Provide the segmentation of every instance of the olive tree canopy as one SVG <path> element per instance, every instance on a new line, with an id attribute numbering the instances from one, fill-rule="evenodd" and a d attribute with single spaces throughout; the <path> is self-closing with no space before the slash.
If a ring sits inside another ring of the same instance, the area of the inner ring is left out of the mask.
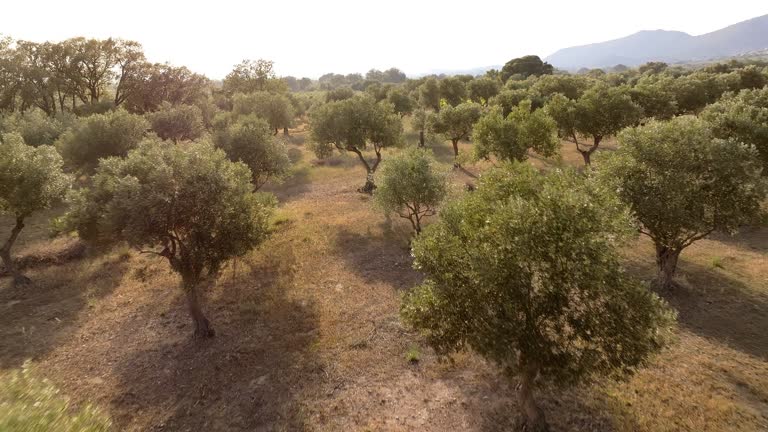
<path id="1" fill-rule="evenodd" d="M 529 431 L 546 430 L 544 416 L 533 397 L 536 385 L 543 382 L 563 386 L 584 382 L 600 376 L 626 374 L 643 365 L 650 355 L 664 345 L 669 336 L 673 314 L 657 296 L 621 270 L 618 246 L 633 229 L 624 206 L 594 183 L 572 172 L 555 172 L 544 177 L 529 165 L 518 164 L 489 172 L 482 176 L 477 190 L 446 206 L 440 213 L 440 220 L 430 225 L 413 242 L 414 267 L 426 273 L 426 280 L 406 296 L 400 312 L 406 322 L 422 332 L 439 355 L 446 355 L 469 348 L 498 365 L 507 377 L 518 377 L 520 406 Z"/>

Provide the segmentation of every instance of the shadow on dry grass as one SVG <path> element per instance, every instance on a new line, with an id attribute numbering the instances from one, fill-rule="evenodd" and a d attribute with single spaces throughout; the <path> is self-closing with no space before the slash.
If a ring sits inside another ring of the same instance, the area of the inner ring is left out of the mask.
<path id="1" fill-rule="evenodd" d="M 36 359 L 55 348 L 59 341 L 64 339 L 76 329 L 78 316 L 82 310 L 89 307 L 92 301 L 107 295 L 119 284 L 129 267 L 127 256 L 119 254 L 90 258 L 61 265 L 29 269 L 26 273 L 33 281 L 32 285 L 10 288 L 10 278 L 3 278 L 0 290 L 0 338 L 2 345 L 0 352 L 0 368 L 11 368 L 20 366 L 26 358 Z"/>
<path id="2" fill-rule="evenodd" d="M 403 236 L 401 230 L 393 226 L 388 226 L 385 220 L 383 234 L 367 233 L 363 234 L 344 228 L 337 232 L 334 241 L 335 254 L 345 261 L 347 269 L 356 274 L 368 283 L 375 282 L 384 282 L 398 289 L 408 288 L 416 284 L 421 280 L 422 276 L 412 268 L 412 262 L 407 241 L 408 234 Z"/>
<path id="3" fill-rule="evenodd" d="M 127 353 L 113 368 L 119 381 L 110 404 L 118 427 L 137 426 L 135 416 L 140 410 L 153 409 L 154 415 L 142 414 L 139 423 L 151 430 L 302 430 L 306 425 L 301 401 L 311 397 L 316 385 L 324 379 L 323 368 L 312 350 L 316 339 L 316 315 L 311 303 L 290 298 L 286 292 L 293 285 L 295 256 L 289 245 L 271 252 L 265 259 L 255 263 L 241 260 L 236 273 L 224 274 L 205 306 L 217 334 L 213 339 L 201 341 L 186 337 L 144 343 L 145 349 Z M 169 314 L 177 315 L 176 321 L 187 320 L 182 295 L 170 307 Z M 179 331 L 190 331 L 189 325 Z"/>

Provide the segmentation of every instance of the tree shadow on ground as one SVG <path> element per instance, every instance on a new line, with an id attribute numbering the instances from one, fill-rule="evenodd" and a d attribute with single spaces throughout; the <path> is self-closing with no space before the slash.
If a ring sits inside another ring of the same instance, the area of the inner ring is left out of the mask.
<path id="1" fill-rule="evenodd" d="M 615 430 L 614 424 L 615 404 L 600 392 L 592 388 L 569 388 L 563 389 L 544 386 L 536 391 L 536 401 L 545 414 L 551 432 L 582 431 L 607 432 Z M 480 381 L 468 386 L 462 386 L 468 415 L 480 423 L 478 430 L 485 432 L 500 432 L 518 430 L 522 428 L 519 402 L 517 398 L 516 381 L 511 382 L 500 373 L 488 373 Z M 620 412 L 623 423 L 636 424 L 630 412 Z M 636 430 L 640 427 L 631 427 L 626 430 Z"/>
<path id="2" fill-rule="evenodd" d="M 280 202 L 287 202 L 299 199 L 310 190 L 311 181 L 309 172 L 310 168 L 306 166 L 295 169 L 290 176 L 281 182 L 277 183 L 270 183 L 263 186 L 261 191 L 274 193 Z"/>
<path id="3" fill-rule="evenodd" d="M 324 376 L 324 368 L 312 349 L 317 337 L 316 313 L 312 304 L 291 298 L 287 291 L 294 283 L 295 256 L 288 246 L 269 251 L 269 255 L 256 261 L 245 259 L 232 266 L 221 278 L 204 307 L 217 333 L 213 339 L 193 340 L 182 295 L 177 296 L 168 313 L 177 324 L 167 327 L 169 334 L 143 343 L 144 349 L 123 355 L 114 369 L 118 384 L 111 402 L 113 418 L 120 429 L 212 431 L 223 430 L 300 430 L 306 427 L 302 401 L 312 399 Z"/>
<path id="4" fill-rule="evenodd" d="M 420 282 L 422 278 L 421 274 L 412 268 L 412 259 L 408 245 L 404 238 L 409 238 L 407 233 L 404 237 L 401 228 L 394 224 L 388 224 L 386 220 L 382 225 L 383 233 L 374 233 L 369 229 L 369 233 L 359 233 L 343 228 L 338 231 L 333 242 L 336 255 L 345 261 L 347 269 L 356 274 L 368 283 L 381 282 L 389 284 L 398 289 L 410 287 Z M 394 222 L 396 215 L 390 220 Z"/>
<path id="5" fill-rule="evenodd" d="M 768 227 L 744 227 L 737 233 L 733 235 L 714 233 L 709 237 L 712 239 L 726 244 L 735 245 L 745 249 L 760 252 L 768 252 Z"/>
<path id="6" fill-rule="evenodd" d="M 765 330 L 768 326 L 768 295 L 759 293 L 720 270 L 681 259 L 677 272 L 677 284 L 671 291 L 659 293 L 679 312 L 678 323 L 698 335 L 716 340 L 723 344 L 758 358 L 768 359 L 768 334 Z M 633 273 L 645 276 L 655 274 L 655 267 L 647 263 L 633 263 L 630 268 Z"/>
<path id="7" fill-rule="evenodd" d="M 78 317 L 81 311 L 89 306 L 91 301 L 109 294 L 118 286 L 129 267 L 127 255 L 118 254 L 87 258 L 80 261 L 69 262 L 59 266 L 36 267 L 29 269 L 26 273 L 32 280 L 32 285 L 10 288 L 10 278 L 4 278 L 0 284 L 0 337 L 2 347 L 0 354 L 0 368 L 11 368 L 20 366 L 27 358 L 37 359 L 56 347 L 59 342 L 76 330 Z"/>

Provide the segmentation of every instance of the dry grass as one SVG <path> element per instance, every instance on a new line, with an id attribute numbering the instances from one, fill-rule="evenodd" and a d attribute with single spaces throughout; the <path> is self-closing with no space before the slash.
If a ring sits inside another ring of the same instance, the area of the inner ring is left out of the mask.
<path id="1" fill-rule="evenodd" d="M 349 154 L 319 165 L 303 145 L 306 131 L 296 131 L 288 142 L 296 165 L 294 175 L 281 184 L 266 187 L 281 198 L 272 238 L 258 250 L 230 264 L 208 295 L 206 309 L 219 334 L 211 341 L 195 342 L 174 273 L 163 262 L 125 250 L 89 255 L 57 265 L 30 266 L 26 272 L 35 282 L 34 287 L 10 290 L 7 278 L 0 280 L 0 368 L 18 368 L 27 357 L 76 401 L 92 400 L 110 414 L 121 431 L 157 430 L 484 431 L 509 430 L 515 422 L 515 393 L 492 366 L 469 354 L 457 356 L 454 363 L 440 363 L 422 341 L 399 323 L 398 312 L 401 293 L 418 282 L 421 276 L 411 268 L 408 225 L 400 220 L 388 220 L 373 209 L 369 198 L 354 191 L 364 182 L 365 172 Z M 681 266 L 682 287 L 668 298 L 681 313 L 678 342 L 626 383 L 605 383 L 584 389 L 542 390 L 540 397 L 555 431 L 768 431 L 768 261 L 768 231 L 763 228 L 735 238 L 706 239 L 685 252 Z M 72 239 L 48 240 L 47 218 L 56 212 L 36 216 L 23 234 L 15 254 L 25 256 L 64 248 Z M 629 270 L 646 279 L 653 276 L 652 248 L 644 238 L 625 250 Z M 560 160 L 530 160 L 541 167 L 582 163 L 572 144 L 564 143 Z M 433 147 L 438 160 L 448 168 L 453 163 L 449 142 Z M 451 175 L 457 191 L 473 178 L 456 169 Z M 465 166 L 470 173 L 480 173 L 485 165 Z M 418 352 L 418 362 L 408 361 L 413 351 Z M 463 142 L 461 152 L 470 151 L 472 145 Z"/>

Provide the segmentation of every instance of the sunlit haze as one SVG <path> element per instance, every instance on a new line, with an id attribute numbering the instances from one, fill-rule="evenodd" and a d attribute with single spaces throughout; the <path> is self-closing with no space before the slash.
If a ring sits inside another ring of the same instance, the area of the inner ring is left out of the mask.
<path id="1" fill-rule="evenodd" d="M 768 4 L 763 0 L 717 2 L 649 0 L 640 3 L 625 1 L 568 1 L 498 2 L 483 0 L 463 2 L 393 0 L 388 2 L 333 1 L 249 2 L 223 0 L 208 2 L 141 0 L 115 2 L 99 0 L 39 1 L 5 2 L 0 15 L 0 33 L 14 38 L 41 42 L 47 40 L 55 41 L 77 36 L 104 38 L 113 37 L 135 40 L 143 44 L 148 60 L 187 66 L 214 79 L 223 78 L 233 65 L 246 58 L 274 60 L 277 74 L 314 77 L 330 72 L 341 73 L 364 72 L 372 68 L 383 69 L 396 66 L 411 76 L 437 70 L 457 70 L 501 64 L 511 58 L 527 54 L 548 55 L 560 48 L 617 38 L 645 29 L 679 30 L 695 35 L 710 32 L 731 24 L 768 13 Z"/>

